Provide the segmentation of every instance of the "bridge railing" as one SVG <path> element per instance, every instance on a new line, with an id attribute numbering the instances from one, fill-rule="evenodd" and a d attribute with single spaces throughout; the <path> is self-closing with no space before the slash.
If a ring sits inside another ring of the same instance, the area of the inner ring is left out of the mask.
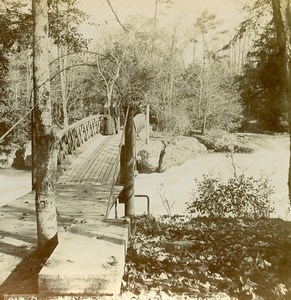
<path id="1" fill-rule="evenodd" d="M 136 155 L 135 146 L 136 140 L 139 135 L 141 131 L 145 126 L 146 117 L 143 113 L 137 114 L 133 119 L 132 108 L 130 113 L 130 107 L 128 107 L 126 113 L 124 124 L 124 129 L 122 132 L 119 148 L 115 165 L 115 171 L 111 186 L 111 190 L 109 200 L 105 217 L 106 220 L 113 205 L 115 204 L 115 216 L 117 219 L 117 212 L 116 207 L 117 199 L 113 199 L 113 195 L 114 187 L 117 181 L 117 177 L 120 176 L 119 180 L 119 184 L 123 185 L 122 197 L 119 197 L 119 203 L 125 203 L 125 215 L 127 215 L 128 210 L 132 212 L 132 201 L 134 201 L 134 172 L 136 159 Z M 120 173 L 116 171 L 120 168 Z"/>
<path id="2" fill-rule="evenodd" d="M 98 113 L 97 115 L 93 115 L 76 122 L 69 126 L 65 129 L 61 130 L 57 133 L 59 140 L 58 163 L 61 164 L 68 154 L 72 154 L 76 149 L 76 148 L 80 146 L 91 137 L 99 133 L 100 131 L 100 116 Z"/>

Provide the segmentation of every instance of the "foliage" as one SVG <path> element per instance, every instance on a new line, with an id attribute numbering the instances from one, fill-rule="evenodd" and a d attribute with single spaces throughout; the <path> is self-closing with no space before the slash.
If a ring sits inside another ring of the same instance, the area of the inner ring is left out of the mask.
<path id="1" fill-rule="evenodd" d="M 232 75 L 228 71 L 223 63 L 218 61 L 213 60 L 204 68 L 203 75 L 203 79 L 201 68 L 195 64 L 190 65 L 184 72 L 182 76 L 184 81 L 183 90 L 181 88 L 181 95 L 184 99 L 185 105 L 187 109 L 192 128 L 200 131 L 200 129 L 206 114 L 206 127 L 207 131 L 216 128 L 229 131 L 237 129 L 240 125 L 242 120 L 242 106 L 239 100 Z M 201 85 L 203 85 L 203 89 L 201 89 Z"/>
<path id="2" fill-rule="evenodd" d="M 15 129 L 7 136 L 1 141 L 0 146 L 0 152 L 10 153 L 12 150 L 16 150 L 21 145 L 25 143 L 29 138 L 29 134 L 27 130 L 30 126 L 29 117 L 28 117 Z M 1 102 L 0 105 L 0 114 L 1 118 L 0 125 L 0 136 L 2 136 L 19 120 L 21 115 L 23 115 L 23 108 L 19 107 L 17 102 L 15 103 L 9 103 L 9 104 Z"/>
<path id="3" fill-rule="evenodd" d="M 148 295 L 155 292 L 155 299 L 162 299 L 161 295 L 167 295 L 166 299 L 176 299 L 180 296 L 225 298 L 240 299 L 288 299 L 291 295 L 291 258 L 290 254 L 291 248 L 290 238 L 291 230 L 290 223 L 277 219 L 237 219 L 203 218 L 187 219 L 181 216 L 155 218 L 146 216 L 132 217 L 132 233 L 126 263 L 123 293 L 130 292 L 148 300 Z"/>
<path id="4" fill-rule="evenodd" d="M 252 147 L 244 138 L 240 138 L 237 134 L 232 134 L 221 130 L 217 130 L 213 129 L 214 130 L 210 130 L 204 135 L 197 135 L 196 138 L 207 147 L 208 150 L 214 150 L 214 152 L 220 152 L 249 153 L 253 151 Z"/>
<path id="5" fill-rule="evenodd" d="M 192 193 L 190 201 L 187 206 L 187 212 L 191 214 L 196 214 L 199 216 L 224 217 L 243 217 L 256 218 L 269 217 L 273 209 L 271 205 L 271 197 L 273 190 L 268 179 L 255 179 L 252 177 L 246 177 L 245 175 L 233 176 L 225 183 L 221 178 L 208 175 L 204 175 L 202 181 L 196 181 L 198 187 Z"/>
<path id="6" fill-rule="evenodd" d="M 243 130 L 252 131 L 268 131 L 279 132 L 286 131 L 287 127 L 287 113 L 286 104 L 280 92 L 283 87 L 283 83 L 280 77 L 280 65 L 282 58 L 277 49 L 277 44 L 272 11 L 272 0 L 256 0 L 247 2 L 244 8 L 246 15 L 245 20 L 238 26 L 236 34 L 229 44 L 224 47 L 226 49 L 242 40 L 245 45 L 245 39 L 252 40 L 250 45 L 245 49 L 244 47 L 241 51 L 247 50 L 248 53 L 243 66 L 242 73 L 237 76 L 237 89 L 240 95 L 244 110 L 245 121 L 242 127 Z"/>
<path id="7" fill-rule="evenodd" d="M 281 96 L 280 90 L 283 88 L 284 84 L 282 80 L 280 67 L 282 58 L 277 54 L 277 43 L 274 25 L 271 21 L 264 29 L 255 42 L 252 50 L 248 54 L 248 59 L 243 68 L 243 74 L 237 77 L 238 87 L 244 108 L 244 113 L 247 117 L 248 120 L 254 120 L 259 123 L 255 125 L 263 130 L 276 131 L 281 131 L 285 130 L 284 121 L 287 117 L 286 110 L 287 112 L 285 100 Z"/>
<path id="8" fill-rule="evenodd" d="M 20 68 L 16 71 L 16 68 L 10 69 L 10 62 L 13 61 L 14 67 L 18 66 L 20 53 L 26 50 L 29 45 L 30 37 L 32 33 L 32 22 L 29 11 L 26 8 L 26 4 L 18 1 L 6 1 L 5 5 L 0 3 L 0 89 L 0 116 L 1 120 L 0 125 L 0 136 L 7 132 L 24 114 L 28 110 L 21 101 L 20 90 L 14 98 L 14 92 L 22 86 L 20 80 L 11 84 L 12 76 L 16 75 L 17 71 L 21 72 L 24 70 Z M 28 134 L 25 129 L 30 126 L 27 119 L 22 124 L 11 132 L 0 144 L 0 151 L 9 152 L 13 149 L 17 148 L 17 144 L 21 144 L 28 138 Z"/>
<path id="9" fill-rule="evenodd" d="M 242 21 L 236 30 L 236 33 L 229 43 L 224 46 L 225 50 L 226 49 L 230 48 L 231 44 L 235 44 L 238 40 L 242 40 L 244 36 L 254 31 L 259 32 L 259 30 L 265 26 L 268 21 L 272 18 L 271 0 L 250 0 L 245 2 L 243 9 L 246 15 L 245 19 Z"/>
<path id="10" fill-rule="evenodd" d="M 22 2 L 12 0 L 8 0 L 0 4 L 0 82 L 1 86 L 0 93 L 0 114 L 1 118 L 0 137 L 17 122 L 22 116 L 28 112 L 32 102 L 32 51 L 31 47 L 32 41 L 32 19 L 30 3 L 26 1 Z M 75 0 L 67 1 L 58 0 L 53 2 L 59 4 L 59 11 L 54 10 L 55 5 L 50 8 L 49 13 L 49 33 L 54 42 L 62 45 L 66 44 L 71 51 L 79 51 L 87 45 L 87 41 L 78 33 L 77 27 L 84 20 L 85 16 L 80 11 L 73 7 Z M 1 143 L 0 149 L 7 151 L 12 147 L 16 147 L 29 140 L 30 128 L 29 114 L 28 117 L 15 128 Z M 61 9 L 61 5 L 68 4 L 72 2 L 70 7 L 66 10 Z M 58 83 L 54 82 L 53 90 L 57 89 Z M 66 21 L 68 26 L 63 26 Z M 67 12 L 67 18 L 64 17 Z"/>
<path id="11" fill-rule="evenodd" d="M 55 44 L 68 47 L 69 50 L 76 52 L 80 52 L 88 47 L 88 40 L 84 39 L 84 38 L 80 32 L 79 34 L 78 27 L 87 19 L 87 15 L 82 11 L 76 7 L 77 1 L 75 0 L 51 0 L 49 6 L 48 15 L 50 26 L 50 30 L 49 34 Z"/>

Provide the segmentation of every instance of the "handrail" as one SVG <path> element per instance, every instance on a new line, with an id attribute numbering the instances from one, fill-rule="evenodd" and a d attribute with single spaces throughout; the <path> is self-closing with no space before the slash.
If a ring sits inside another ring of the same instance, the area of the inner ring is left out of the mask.
<path id="1" fill-rule="evenodd" d="M 57 134 L 58 137 L 60 138 L 67 132 L 78 127 L 83 124 L 91 120 L 97 119 L 95 118 L 98 117 L 99 119 L 100 115 L 98 114 L 94 115 L 93 115 L 82 119 L 74 123 L 63 129 L 58 131 Z"/>
<path id="2" fill-rule="evenodd" d="M 121 138 L 118 151 L 117 158 L 116 162 L 115 162 L 113 178 L 111 186 L 109 199 L 108 203 L 104 220 L 106 220 L 108 217 L 110 210 L 112 207 L 115 201 L 113 203 L 113 193 L 115 184 L 117 180 L 117 176 L 116 178 L 118 168 L 120 161 L 120 157 L 121 153 L 122 145 L 124 141 L 125 130 L 128 119 L 129 109 L 129 105 L 127 108 L 124 124 L 124 128 L 123 129 Z"/>
<path id="3" fill-rule="evenodd" d="M 74 150 L 91 137 L 96 134 L 100 132 L 100 115 L 96 114 L 83 119 L 76 122 L 72 124 L 66 128 L 61 130 L 56 133 L 59 142 L 58 149 L 58 164 L 61 164 L 64 159 L 66 158 L 67 154 L 72 154 Z"/>

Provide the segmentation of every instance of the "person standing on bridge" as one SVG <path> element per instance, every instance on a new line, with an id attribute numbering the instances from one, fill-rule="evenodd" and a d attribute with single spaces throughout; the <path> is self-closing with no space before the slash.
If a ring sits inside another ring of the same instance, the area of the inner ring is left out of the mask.
<path id="1" fill-rule="evenodd" d="M 120 120 L 119 122 L 120 114 L 119 106 L 117 102 L 117 101 L 116 102 L 115 99 L 110 107 L 110 115 L 112 116 L 114 123 L 115 133 L 118 134 L 119 127 L 120 123 L 119 125 Z"/>
<path id="2" fill-rule="evenodd" d="M 114 132 L 113 125 L 114 127 L 114 122 L 110 112 L 111 112 L 110 108 L 108 107 L 107 103 L 106 103 L 103 108 L 103 116 L 102 133 L 104 135 L 112 135 Z"/>

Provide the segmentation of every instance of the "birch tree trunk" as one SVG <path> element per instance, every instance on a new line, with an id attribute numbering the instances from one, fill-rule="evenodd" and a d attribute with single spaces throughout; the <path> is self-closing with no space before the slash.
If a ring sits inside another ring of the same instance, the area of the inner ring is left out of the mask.
<path id="1" fill-rule="evenodd" d="M 62 99 L 63 117 L 63 127 L 66 128 L 68 127 L 68 120 L 67 101 L 67 74 L 66 69 L 67 65 L 66 60 L 67 62 L 66 54 L 67 56 L 67 48 L 65 45 L 64 50 L 64 58 L 60 57 L 62 56 L 61 46 L 59 44 L 58 47 L 58 53 L 59 69 L 60 75 L 61 95 Z"/>
<path id="2" fill-rule="evenodd" d="M 57 238 L 57 223 L 55 201 L 54 199 L 55 195 L 55 181 L 57 161 L 56 150 L 56 136 L 53 130 L 52 123 L 50 93 L 50 85 L 48 41 L 48 25 L 47 0 L 32 0 L 33 24 L 33 76 L 34 98 L 34 106 L 36 150 L 36 194 L 35 199 L 37 223 L 38 247 L 43 246 L 54 238 Z"/>
<path id="3" fill-rule="evenodd" d="M 291 201 L 291 4 L 290 0 L 272 0 L 273 11 L 273 15 L 277 34 L 278 48 L 279 52 L 278 54 L 281 59 L 282 63 L 282 76 L 284 79 L 284 88 L 282 96 L 286 98 L 287 104 L 289 125 L 290 147 L 289 177 L 288 181 L 289 195 L 290 203 Z"/>

